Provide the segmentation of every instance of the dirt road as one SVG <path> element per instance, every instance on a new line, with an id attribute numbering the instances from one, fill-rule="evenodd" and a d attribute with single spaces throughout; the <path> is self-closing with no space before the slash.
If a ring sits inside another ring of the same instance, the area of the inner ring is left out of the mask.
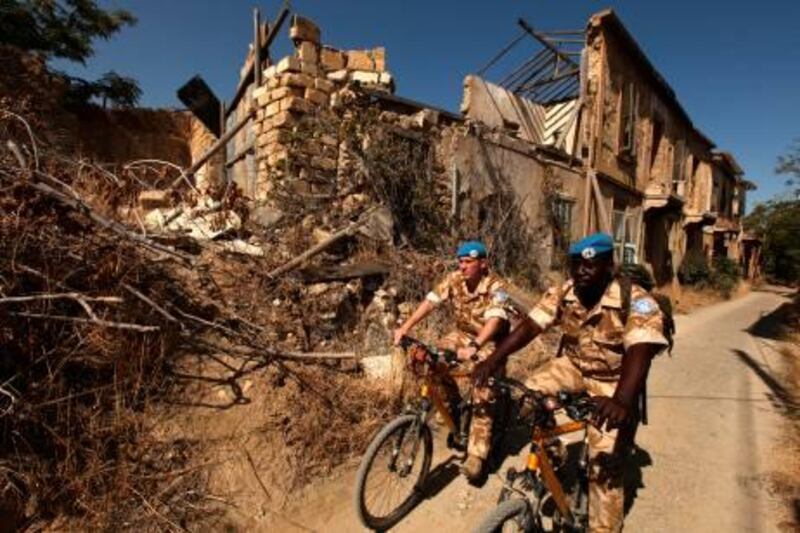
<path id="1" fill-rule="evenodd" d="M 780 467 L 774 454 L 782 422 L 780 412 L 781 388 L 774 380 L 779 362 L 769 348 L 769 314 L 785 300 L 778 292 L 754 292 L 740 299 L 719 304 L 677 318 L 678 334 L 672 357 L 661 357 L 654 365 L 649 384 L 650 425 L 641 429 L 637 438 L 640 449 L 628 476 L 636 490 L 626 522 L 626 531 L 669 532 L 706 532 L 777 531 L 779 503 L 769 494 L 768 473 Z M 469 531 L 495 502 L 500 486 L 499 475 L 493 475 L 482 489 L 468 486 L 453 465 L 440 465 L 434 495 L 420 504 L 394 531 Z M 285 514 L 294 524 L 276 516 L 274 526 L 286 531 L 299 530 L 298 523 L 315 531 L 360 531 L 351 500 L 355 466 L 344 470 L 338 478 L 310 488 L 304 500 Z M 522 462 L 521 455 L 508 457 L 498 473 Z M 440 434 L 435 446 L 441 453 L 444 448 Z M 447 456 L 438 455 L 433 464 L 446 460 Z"/>

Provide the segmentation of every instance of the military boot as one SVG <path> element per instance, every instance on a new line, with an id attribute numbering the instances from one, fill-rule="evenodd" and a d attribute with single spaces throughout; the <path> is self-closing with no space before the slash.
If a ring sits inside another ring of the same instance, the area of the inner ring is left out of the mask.
<path id="1" fill-rule="evenodd" d="M 461 466 L 461 470 L 471 484 L 480 484 L 484 476 L 484 462 L 482 458 L 474 455 L 468 455 L 466 460 Z"/>

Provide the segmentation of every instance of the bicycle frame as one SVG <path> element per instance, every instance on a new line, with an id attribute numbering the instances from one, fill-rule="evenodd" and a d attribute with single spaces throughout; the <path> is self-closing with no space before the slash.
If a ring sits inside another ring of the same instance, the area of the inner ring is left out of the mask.
<path id="1" fill-rule="evenodd" d="M 544 483 L 551 495 L 561 515 L 570 524 L 574 524 L 574 517 L 561 483 L 556 475 L 545 448 L 545 443 L 554 438 L 587 429 L 587 421 L 571 421 L 552 428 L 543 428 L 538 425 L 534 427 L 531 446 L 526 466 L 527 470 L 533 474 L 539 472 Z"/>
<path id="2" fill-rule="evenodd" d="M 437 369 L 430 372 L 426 372 L 423 378 L 423 382 L 420 387 L 419 397 L 430 400 L 433 406 L 443 417 L 446 425 L 451 432 L 456 433 L 459 431 L 451 411 L 443 397 L 442 392 L 441 374 L 444 372 Z M 464 378 L 468 378 L 472 375 L 468 372 L 448 372 L 449 376 L 455 379 Z"/>

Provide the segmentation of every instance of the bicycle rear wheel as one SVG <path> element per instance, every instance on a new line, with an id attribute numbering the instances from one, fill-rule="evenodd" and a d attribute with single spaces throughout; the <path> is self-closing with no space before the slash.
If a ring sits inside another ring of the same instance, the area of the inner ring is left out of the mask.
<path id="1" fill-rule="evenodd" d="M 360 520 L 365 527 L 375 530 L 385 530 L 400 521 L 423 497 L 422 486 L 429 472 L 432 456 L 432 438 L 430 429 L 421 417 L 414 415 L 403 415 L 388 423 L 376 436 L 370 444 L 363 458 L 356 477 L 355 505 Z"/>

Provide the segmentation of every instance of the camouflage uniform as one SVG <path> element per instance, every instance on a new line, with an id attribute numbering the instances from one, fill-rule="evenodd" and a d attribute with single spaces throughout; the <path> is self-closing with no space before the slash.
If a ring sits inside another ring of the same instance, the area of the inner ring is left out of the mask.
<path id="1" fill-rule="evenodd" d="M 464 278 L 459 270 L 447 275 L 425 298 L 435 306 L 445 301 L 449 301 L 453 304 L 456 328 L 443 337 L 438 343 L 440 347 L 452 350 L 467 346 L 470 341 L 475 339 L 485 323 L 492 318 L 500 318 L 508 323 L 509 317 L 505 304 L 504 291 L 505 284 L 501 278 L 493 273 L 486 274 L 480 281 L 474 292 L 469 292 Z M 491 444 L 491 431 L 492 427 L 491 404 L 494 400 L 493 390 L 486 386 L 473 388 L 473 411 L 467 453 L 485 460 L 488 456 Z M 444 382 L 451 402 L 459 396 L 458 386 L 452 379 Z M 477 355 L 481 361 L 493 352 L 494 342 L 488 342 L 482 346 Z M 474 362 L 462 362 L 461 366 L 468 370 L 474 366 Z M 499 332 L 504 336 L 508 330 L 507 326 Z M 505 370 L 500 368 L 497 373 L 501 373 Z"/>
<path id="2" fill-rule="evenodd" d="M 551 288 L 530 312 L 529 317 L 544 330 L 558 321 L 563 329 L 562 356 L 548 362 L 529 378 L 526 386 L 552 395 L 560 390 L 586 391 L 593 396 L 613 397 L 620 377 L 623 354 L 630 346 L 643 343 L 668 346 L 662 328 L 663 316 L 655 300 L 641 287 L 633 285 L 631 289 L 631 303 L 627 321 L 623 324 L 621 288 L 617 280 L 611 283 L 597 305 L 591 310 L 585 309 L 574 293 L 572 281 L 568 281 L 563 286 Z M 604 431 L 590 426 L 588 432 L 590 465 L 589 506 L 589 524 L 591 532 L 621 531 L 623 518 L 622 464 L 631 438 L 617 438 L 618 430 Z"/>

